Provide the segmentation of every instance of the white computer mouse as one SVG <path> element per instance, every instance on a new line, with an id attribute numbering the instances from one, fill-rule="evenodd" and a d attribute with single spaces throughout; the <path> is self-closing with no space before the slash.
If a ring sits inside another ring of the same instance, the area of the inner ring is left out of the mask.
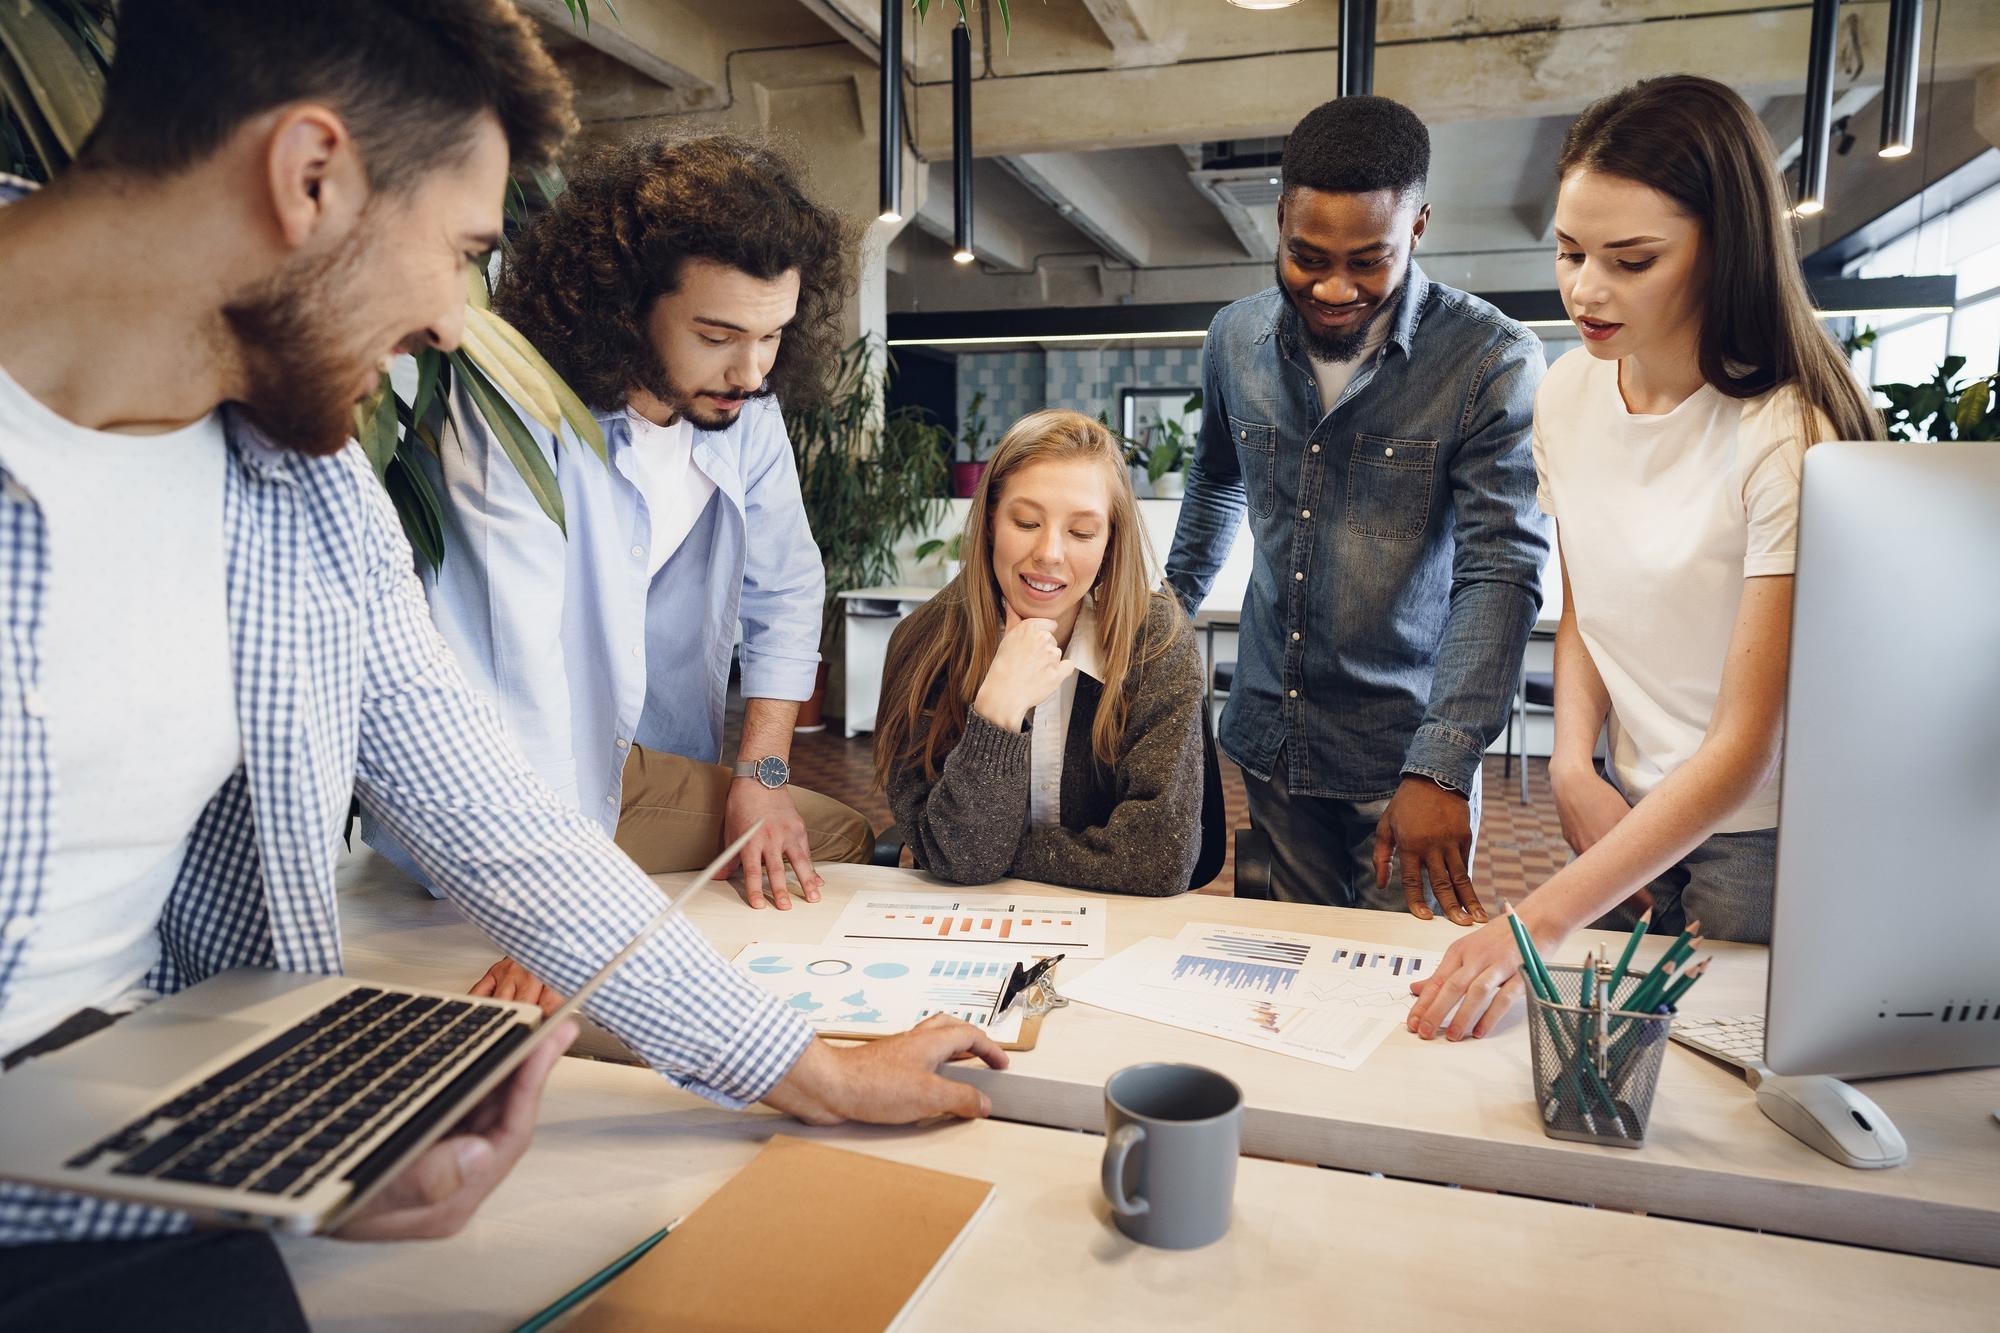
<path id="1" fill-rule="evenodd" d="M 1898 1166 L 1907 1160 L 1907 1147 L 1901 1134 L 1875 1102 L 1849 1084 L 1828 1076 L 1765 1074 L 1756 1087 L 1758 1108 L 1773 1122 L 1804 1143 L 1841 1164 L 1857 1168 L 1880 1168 Z"/>

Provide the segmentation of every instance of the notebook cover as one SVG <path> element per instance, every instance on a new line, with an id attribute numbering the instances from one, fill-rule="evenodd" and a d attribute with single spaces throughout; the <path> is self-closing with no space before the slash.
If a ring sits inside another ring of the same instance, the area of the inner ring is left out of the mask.
<path id="1" fill-rule="evenodd" d="M 931 1280 L 993 1195 L 993 1184 L 780 1135 L 772 1139 L 761 1152 L 673 1232 L 593 1299 L 565 1329 L 604 1333 L 665 1329 L 728 1333 L 878 1333 L 893 1326 Z"/>

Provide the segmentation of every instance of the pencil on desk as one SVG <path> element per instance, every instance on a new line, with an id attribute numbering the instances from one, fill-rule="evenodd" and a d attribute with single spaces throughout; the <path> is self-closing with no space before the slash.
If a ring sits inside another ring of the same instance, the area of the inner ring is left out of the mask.
<path id="1" fill-rule="evenodd" d="M 1685 993 L 1704 973 L 1711 959 L 1705 957 L 1686 971 L 1661 997 L 1660 1005 L 1671 1010 Z"/>

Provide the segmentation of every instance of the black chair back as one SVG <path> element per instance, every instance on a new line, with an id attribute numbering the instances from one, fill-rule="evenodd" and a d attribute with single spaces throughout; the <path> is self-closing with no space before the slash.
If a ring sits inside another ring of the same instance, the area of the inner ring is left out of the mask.
<path id="1" fill-rule="evenodd" d="M 1225 809 L 1220 764 L 1210 711 L 1205 701 L 1200 704 L 1203 745 L 1203 793 L 1200 815 L 1201 843 L 1196 865 L 1190 878 L 1189 890 L 1204 888 L 1218 877 L 1227 857 L 1229 834 Z"/>

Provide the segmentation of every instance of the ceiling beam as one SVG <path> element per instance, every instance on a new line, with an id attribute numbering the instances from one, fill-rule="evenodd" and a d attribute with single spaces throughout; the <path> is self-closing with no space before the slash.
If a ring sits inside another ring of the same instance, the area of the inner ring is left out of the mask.
<path id="1" fill-rule="evenodd" d="M 1149 13 L 1151 6 L 1144 0 L 1083 0 L 1084 6 L 1114 49 L 1149 43 L 1154 39 L 1155 16 Z"/>
<path id="2" fill-rule="evenodd" d="M 673 3 L 626 4 L 615 21 L 603 12 L 587 26 L 572 19 L 564 0 L 516 0 L 517 7 L 525 14 L 569 34 L 578 41 L 612 57 L 634 71 L 671 88 L 693 105 L 723 100 L 727 52 L 705 23 Z"/>
<path id="3" fill-rule="evenodd" d="M 1073 154 L 1022 154 L 998 159 L 1003 167 L 1108 255 L 1136 267 L 1145 265 L 1152 246 L 1151 232 L 1142 213 L 1101 180 L 1088 163 Z"/>
<path id="4" fill-rule="evenodd" d="M 1672 22 L 1610 23 L 1584 28 L 1385 43 L 1377 49 L 1377 92 L 1403 100 L 1432 122 L 1483 119 L 1505 106 L 1510 116 L 1568 116 L 1630 81 L 1632 70 L 1697 69 L 1753 97 L 1795 89 L 1804 60 L 1809 12 L 1800 6 L 1753 11 L 1695 15 Z M 1334 94 L 1337 57 L 1326 51 L 1291 51 L 1211 59 L 1200 65 L 1195 83 L 1188 67 L 1098 68 L 981 79 L 976 85 L 977 135 L 982 153 L 1005 156 L 1283 134 L 1315 103 Z M 1935 77 L 1960 78 L 2000 60 L 2000 4 L 1945 5 L 1939 17 Z M 918 153 L 927 158 L 949 157 L 949 84 L 926 81 L 915 96 Z M 1887 5 L 1852 8 L 1860 50 L 1880 50 L 1886 40 Z"/>
<path id="5" fill-rule="evenodd" d="M 817 17 L 856 48 L 879 64 L 881 35 L 880 6 L 864 0 L 798 0 L 802 7 Z"/>
<path id="6" fill-rule="evenodd" d="M 973 253 L 981 263 L 1010 272 L 1028 272 L 1033 270 L 1035 249 L 1024 234 L 989 210 L 980 208 L 977 202 L 979 191 L 975 190 Z M 947 163 L 929 165 L 930 182 L 921 207 L 912 220 L 917 229 L 949 246 L 955 243 L 954 197 L 951 169 Z"/>

